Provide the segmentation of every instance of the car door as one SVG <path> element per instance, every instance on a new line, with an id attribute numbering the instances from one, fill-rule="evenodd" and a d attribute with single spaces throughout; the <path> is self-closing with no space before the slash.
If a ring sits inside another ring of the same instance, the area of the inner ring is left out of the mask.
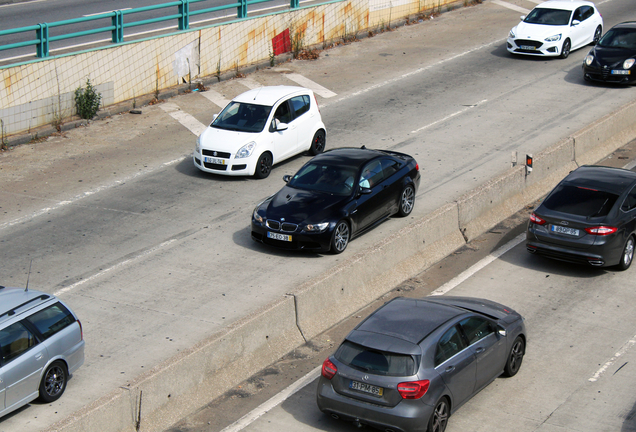
<path id="1" fill-rule="evenodd" d="M 272 125 L 274 124 L 274 120 L 278 120 L 278 123 L 286 124 L 287 128 L 283 130 L 277 130 L 271 127 L 270 131 L 273 135 L 273 162 L 276 163 L 297 154 L 298 136 L 296 125 L 293 121 L 293 114 L 290 107 L 289 100 L 285 100 L 277 106 L 273 116 Z"/>
<path id="2" fill-rule="evenodd" d="M 5 389 L 5 407 L 9 408 L 15 405 L 19 406 L 35 398 L 39 388 L 41 372 L 48 360 L 48 353 L 45 346 L 39 343 L 32 332 L 20 322 L 16 322 L 0 331 L 0 349 L 2 353 L 2 366 L 0 374 L 3 378 Z"/>
<path id="3" fill-rule="evenodd" d="M 453 396 L 454 400 L 454 406 L 459 406 L 472 396 L 475 388 L 476 366 L 475 358 L 472 350 L 468 349 L 467 344 L 458 325 L 455 325 L 444 333 L 437 344 L 435 356 L 435 369 L 441 377 Z"/>
<path id="4" fill-rule="evenodd" d="M 313 137 L 315 121 L 313 113 L 310 110 L 311 103 L 309 95 L 300 95 L 291 98 L 289 102 L 290 104 L 294 119 L 291 121 L 295 126 L 297 133 L 297 142 L 296 153 L 301 153 L 309 149 Z"/>
<path id="5" fill-rule="evenodd" d="M 381 218 L 386 214 L 386 203 L 388 194 L 382 184 L 383 178 L 382 164 L 380 159 L 375 159 L 363 166 L 358 184 L 358 197 L 356 200 L 356 210 L 355 219 L 359 229 L 363 229 L 369 226 Z"/>
<path id="6" fill-rule="evenodd" d="M 479 390 L 502 372 L 506 358 L 506 347 L 505 340 L 497 334 L 495 325 L 485 318 L 475 316 L 464 319 L 459 323 L 469 344 L 469 348 L 474 354 L 476 361 L 475 391 Z"/>
<path id="7" fill-rule="evenodd" d="M 634 186 L 625 198 L 620 208 L 618 227 L 622 232 L 623 241 L 624 243 L 632 233 L 636 231 L 636 186 Z M 622 244 L 621 246 L 621 253 L 622 251 Z"/>
<path id="8" fill-rule="evenodd" d="M 590 6 L 581 6 L 575 10 L 572 19 L 572 24 L 570 30 L 572 45 L 572 49 L 578 48 L 587 44 L 593 36 L 595 29 L 591 28 L 594 24 L 592 20 L 588 19 L 593 11 Z M 578 20 L 580 22 L 576 25 L 573 24 L 574 20 Z"/>
<path id="9" fill-rule="evenodd" d="M 386 210 L 387 214 L 395 214 L 398 210 L 401 197 L 402 188 L 402 184 L 397 177 L 400 165 L 395 159 L 386 158 L 381 160 L 383 179 L 382 186 L 386 194 Z"/>

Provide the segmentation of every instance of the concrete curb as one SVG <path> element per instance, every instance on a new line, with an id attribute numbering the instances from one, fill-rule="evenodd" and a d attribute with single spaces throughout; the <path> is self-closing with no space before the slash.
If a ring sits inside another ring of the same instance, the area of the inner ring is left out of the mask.
<path id="1" fill-rule="evenodd" d="M 397 284 L 429 267 L 466 243 L 545 194 L 570 171 L 582 164 L 594 163 L 627 143 L 636 137 L 636 111 L 634 102 L 620 108 L 589 126 L 534 156 L 534 171 L 527 176 L 525 166 L 517 166 L 385 239 L 381 243 L 351 257 L 338 266 L 306 283 L 284 298 L 267 306 L 223 331 L 211 336 L 190 349 L 162 363 L 129 384 L 87 406 L 72 416 L 52 426 L 49 431 L 152 431 L 164 429 L 257 372 L 390 290 Z"/>

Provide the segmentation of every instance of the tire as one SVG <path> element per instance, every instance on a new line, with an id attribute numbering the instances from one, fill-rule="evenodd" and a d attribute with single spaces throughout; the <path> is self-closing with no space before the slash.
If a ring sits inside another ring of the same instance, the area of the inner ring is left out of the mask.
<path id="1" fill-rule="evenodd" d="M 525 344 L 524 340 L 520 335 L 514 341 L 504 368 L 504 376 L 511 377 L 517 374 L 521 366 L 524 354 L 525 354 Z"/>
<path id="2" fill-rule="evenodd" d="M 600 39 L 602 35 L 602 27 L 599 25 L 596 29 L 594 35 L 592 43 L 592 45 L 596 45 Z"/>
<path id="3" fill-rule="evenodd" d="M 635 243 L 634 236 L 630 236 L 626 242 L 621 257 L 619 264 L 618 263 L 617 268 L 621 271 L 627 270 L 630 266 L 633 260 L 634 250 Z"/>
<path id="4" fill-rule="evenodd" d="M 563 44 L 561 53 L 560 57 L 561 59 L 565 59 L 569 56 L 571 49 L 571 43 L 569 39 L 566 39 Z"/>
<path id="5" fill-rule="evenodd" d="M 400 196 L 400 199 L 398 215 L 401 217 L 405 217 L 409 215 L 412 211 L 414 206 L 415 200 L 415 191 L 412 185 L 408 184 L 410 185 L 405 186 Z"/>
<path id="6" fill-rule="evenodd" d="M 271 153 L 265 152 L 259 156 L 254 174 L 256 178 L 263 179 L 268 177 L 271 171 L 272 167 L 272 161 L 273 161 Z"/>
<path id="7" fill-rule="evenodd" d="M 443 396 L 436 404 L 432 414 L 429 419 L 428 425 L 427 432 L 444 432 L 446 428 L 450 414 L 450 406 L 447 398 Z"/>
<path id="8" fill-rule="evenodd" d="M 309 151 L 310 155 L 315 156 L 323 152 L 326 146 L 326 136 L 324 130 L 318 130 L 313 137 L 311 145 Z"/>
<path id="9" fill-rule="evenodd" d="M 348 244 L 350 237 L 350 231 L 348 223 L 344 221 L 339 221 L 336 226 L 332 235 L 331 246 L 331 252 L 335 254 L 339 254 L 343 252 L 346 248 Z"/>
<path id="10" fill-rule="evenodd" d="M 48 366 L 44 374 L 39 387 L 39 399 L 43 402 L 48 403 L 53 402 L 60 398 L 64 392 L 68 381 L 68 374 L 66 366 L 62 361 L 55 361 Z"/>

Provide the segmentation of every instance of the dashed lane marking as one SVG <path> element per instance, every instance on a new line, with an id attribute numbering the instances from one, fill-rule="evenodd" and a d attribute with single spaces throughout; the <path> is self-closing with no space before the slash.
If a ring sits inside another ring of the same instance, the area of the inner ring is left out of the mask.
<path id="1" fill-rule="evenodd" d="M 250 89 L 255 89 L 263 87 L 263 85 L 254 80 L 250 78 L 242 78 L 236 81 Z"/>
<path id="2" fill-rule="evenodd" d="M 493 3 L 503 7 L 513 10 L 526 14 L 527 14 L 531 11 L 530 10 L 520 7 L 516 5 L 512 4 L 499 0 L 492 0 L 492 4 Z"/>
<path id="3" fill-rule="evenodd" d="M 631 339 L 620 348 L 611 359 L 602 366 L 589 380 L 590 382 L 594 382 L 598 380 L 603 373 L 618 360 L 618 358 L 627 352 L 636 342 L 636 336 Z"/>
<path id="4" fill-rule="evenodd" d="M 487 102 L 487 100 L 482 100 L 476 104 L 467 106 L 463 109 L 449 115 L 445 117 L 434 122 L 428 124 L 418 129 L 411 132 L 413 134 L 417 133 L 428 128 L 443 122 L 453 117 L 463 113 L 470 109 L 474 108 Z"/>
<path id="5" fill-rule="evenodd" d="M 299 74 L 293 73 L 288 74 L 284 74 L 285 77 L 293 81 L 298 84 L 311 90 L 324 98 L 328 98 L 336 96 L 337 94 L 329 90 L 317 83 Z"/>
<path id="6" fill-rule="evenodd" d="M 179 106 L 173 103 L 168 102 L 161 105 L 161 108 L 168 114 L 180 123 L 189 130 L 195 135 L 198 136 L 205 130 L 207 126 L 200 122 L 193 116 L 181 110 Z"/>

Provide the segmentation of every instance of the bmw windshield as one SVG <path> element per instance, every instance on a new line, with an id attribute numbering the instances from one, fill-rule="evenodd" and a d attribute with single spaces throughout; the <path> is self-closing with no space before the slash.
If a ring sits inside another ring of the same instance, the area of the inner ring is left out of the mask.
<path id="1" fill-rule="evenodd" d="M 231 102 L 217 117 L 211 125 L 211 127 L 228 130 L 242 132 L 258 133 L 263 131 L 272 108 L 271 106 L 267 106 L 235 102 Z"/>
<path id="2" fill-rule="evenodd" d="M 293 176 L 288 183 L 288 186 L 298 189 L 323 192 L 336 195 L 346 196 L 352 193 L 356 172 L 355 167 L 325 165 L 316 163 L 309 163 Z"/>

